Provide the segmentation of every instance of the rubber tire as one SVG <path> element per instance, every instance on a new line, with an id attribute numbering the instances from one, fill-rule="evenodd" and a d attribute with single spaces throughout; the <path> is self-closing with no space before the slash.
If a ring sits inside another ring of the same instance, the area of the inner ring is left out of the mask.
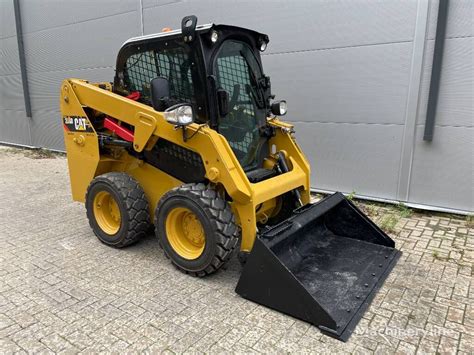
<path id="1" fill-rule="evenodd" d="M 125 173 L 115 172 L 111 172 L 96 177 L 92 181 L 87 190 L 85 205 L 90 226 L 100 241 L 109 246 L 120 248 L 136 243 L 139 239 L 145 236 L 150 228 L 150 218 L 148 201 L 143 190 L 136 180 Z M 100 228 L 95 218 L 93 211 L 93 203 L 95 195 L 99 192 L 104 190 L 110 193 L 118 204 L 121 215 L 121 224 L 118 232 L 112 237 Z"/>
<path id="2" fill-rule="evenodd" d="M 166 255 L 179 270 L 192 276 L 201 277 L 214 273 L 227 263 L 233 254 L 239 240 L 240 230 L 235 221 L 235 217 L 227 201 L 219 197 L 215 190 L 202 183 L 193 183 L 183 185 L 167 192 L 159 201 L 155 214 L 155 232 Z M 165 223 L 169 212 L 175 207 L 185 207 L 191 210 L 199 219 L 203 227 L 206 238 L 205 246 L 201 255 L 196 259 L 191 260 L 181 257 L 172 247 L 167 238 Z"/>

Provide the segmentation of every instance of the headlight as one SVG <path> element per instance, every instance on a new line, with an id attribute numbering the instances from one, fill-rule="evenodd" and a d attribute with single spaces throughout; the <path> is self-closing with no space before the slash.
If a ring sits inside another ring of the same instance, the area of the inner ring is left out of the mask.
<path id="1" fill-rule="evenodd" d="M 277 101 L 272 103 L 271 106 L 271 111 L 274 115 L 281 116 L 285 115 L 287 112 L 287 105 L 286 101 L 282 100 L 281 101 Z"/>
<path id="2" fill-rule="evenodd" d="M 265 42 L 261 42 L 260 45 L 259 49 L 261 52 L 265 51 L 267 47 L 267 43 Z"/>
<path id="3" fill-rule="evenodd" d="M 186 104 L 179 104 L 169 108 L 164 112 L 164 116 L 166 120 L 170 123 L 180 126 L 184 126 L 188 125 L 193 122 L 193 111 L 192 107 Z"/>

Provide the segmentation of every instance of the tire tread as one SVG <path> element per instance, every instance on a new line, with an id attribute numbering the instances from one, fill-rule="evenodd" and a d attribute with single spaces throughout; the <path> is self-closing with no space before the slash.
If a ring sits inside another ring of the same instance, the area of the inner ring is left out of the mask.
<path id="1" fill-rule="evenodd" d="M 120 248 L 133 244 L 146 235 L 150 225 L 150 218 L 148 210 L 148 201 L 143 190 L 136 180 L 126 173 L 116 172 L 110 172 L 98 176 L 92 181 L 88 188 L 86 195 L 86 201 L 88 201 L 90 190 L 93 185 L 98 182 L 103 182 L 112 186 L 119 194 L 126 207 L 127 217 L 129 221 L 128 228 L 125 232 L 126 236 L 120 243 L 114 244 L 107 244 L 113 247 Z M 95 230 L 91 219 L 89 217 L 89 223 L 92 229 Z M 93 215 L 91 210 L 90 216 Z"/>
<path id="2" fill-rule="evenodd" d="M 203 208 L 211 223 L 215 227 L 216 233 L 217 245 L 216 252 L 208 266 L 203 270 L 195 272 L 186 270 L 176 263 L 163 246 L 162 248 L 167 258 L 181 271 L 192 276 L 203 277 L 213 273 L 217 271 L 229 261 L 235 250 L 239 242 L 240 230 L 235 220 L 235 217 L 228 202 L 219 197 L 214 189 L 203 183 L 189 183 L 170 190 L 161 199 L 156 210 L 155 217 L 155 231 L 158 236 L 158 224 L 157 222 L 158 212 L 161 206 L 167 199 L 175 196 L 179 196 L 191 198 Z"/>

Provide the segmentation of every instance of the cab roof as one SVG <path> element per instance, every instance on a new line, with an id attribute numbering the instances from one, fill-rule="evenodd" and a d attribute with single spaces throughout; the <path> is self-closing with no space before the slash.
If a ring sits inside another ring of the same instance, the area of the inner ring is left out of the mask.
<path id="1" fill-rule="evenodd" d="M 222 30 L 228 32 L 246 32 L 250 34 L 256 38 L 263 38 L 268 44 L 268 36 L 253 30 L 241 27 L 228 25 L 218 24 L 210 24 L 196 25 L 195 32 L 198 34 L 203 34 L 208 32 L 212 29 L 217 31 Z M 177 29 L 175 30 L 167 31 L 146 35 L 134 37 L 129 39 L 122 44 L 122 48 L 131 45 L 145 43 L 154 40 L 162 38 L 174 38 L 181 37 L 182 33 L 182 29 Z"/>
<path id="2" fill-rule="evenodd" d="M 123 43 L 122 47 L 128 44 L 145 41 L 162 37 L 174 36 L 175 35 L 181 35 L 183 30 L 179 29 L 175 29 L 177 30 L 166 31 L 152 34 L 134 37 L 129 39 Z M 196 32 L 200 32 L 207 31 L 215 25 L 213 24 L 203 24 L 205 25 L 200 25 L 196 26 Z"/>

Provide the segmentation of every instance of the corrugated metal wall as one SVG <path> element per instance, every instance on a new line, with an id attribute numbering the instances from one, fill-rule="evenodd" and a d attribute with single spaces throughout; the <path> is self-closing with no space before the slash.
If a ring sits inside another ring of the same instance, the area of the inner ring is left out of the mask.
<path id="1" fill-rule="evenodd" d="M 414 149 L 413 162 L 408 200 L 409 202 L 438 206 L 446 206 L 474 212 L 474 37 L 474 0 L 450 0 L 440 88 L 437 110 L 434 140 L 430 143 L 422 141 L 428 96 L 437 17 L 437 1 L 431 4 L 419 102 Z"/>
<path id="2" fill-rule="evenodd" d="M 183 15 L 196 14 L 200 23 L 226 23 L 252 28 L 270 35 L 270 44 L 264 56 L 265 71 L 271 76 L 274 94 L 289 101 L 288 120 L 295 122 L 298 138 L 313 166 L 312 187 L 322 190 L 355 191 L 362 196 L 403 201 L 442 208 L 473 211 L 474 154 L 473 2 L 469 0 L 451 0 L 449 12 L 440 94 L 434 140 L 430 144 L 422 140 L 430 80 L 438 1 L 419 0 L 271 1 L 175 1 L 169 0 L 83 1 L 37 0 L 21 1 L 25 49 L 33 113 L 33 119 L 25 118 L 12 0 L 1 0 L 0 141 L 58 149 L 64 149 L 58 109 L 58 91 L 61 80 L 68 77 L 78 77 L 96 81 L 112 81 L 116 54 L 121 44 L 129 37 L 161 31 L 164 26 L 178 28 Z"/>

